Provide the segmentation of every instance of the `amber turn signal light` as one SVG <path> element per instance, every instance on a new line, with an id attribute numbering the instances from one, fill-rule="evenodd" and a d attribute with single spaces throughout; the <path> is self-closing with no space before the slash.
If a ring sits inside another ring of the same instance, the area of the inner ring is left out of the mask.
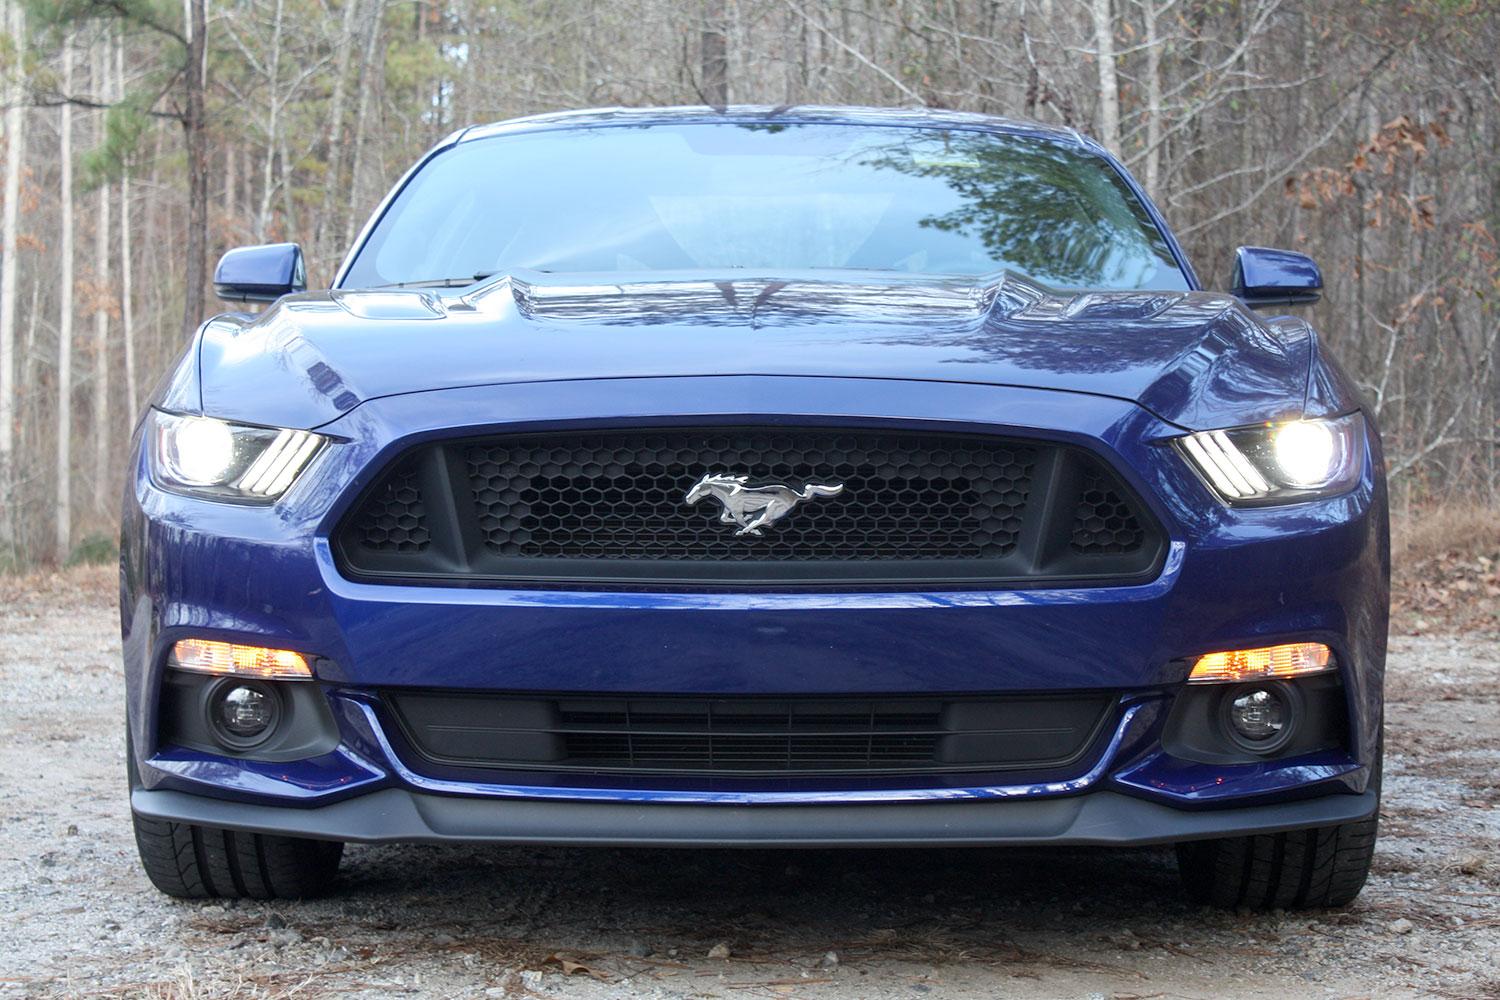
<path id="1" fill-rule="evenodd" d="M 1304 642 L 1210 653 L 1199 657 L 1188 679 L 1190 683 L 1234 682 L 1293 677 L 1323 672 L 1333 668 L 1332 652 L 1325 644 Z"/>
<path id="2" fill-rule="evenodd" d="M 202 639 L 184 639 L 174 643 L 169 665 L 181 670 L 212 674 L 252 677 L 270 680 L 311 680 L 312 672 L 306 658 L 296 651 Z"/>

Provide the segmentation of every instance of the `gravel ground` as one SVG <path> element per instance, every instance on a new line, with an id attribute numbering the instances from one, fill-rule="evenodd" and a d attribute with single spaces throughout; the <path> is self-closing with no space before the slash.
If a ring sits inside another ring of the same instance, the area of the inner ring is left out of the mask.
<path id="1" fill-rule="evenodd" d="M 1159 851 L 699 852 L 351 846 L 335 898 L 300 904 L 208 904 L 173 901 L 154 892 L 137 867 L 125 796 L 116 618 L 108 571 L 79 571 L 0 590 L 0 996 L 315 996 L 798 997 L 1331 997 L 1427 995 L 1500 998 L 1500 635 L 1406 635 L 1393 639 L 1383 835 L 1371 884 L 1351 910 L 1308 914 L 1235 915 L 1194 908 L 1178 897 L 1171 854 Z"/>

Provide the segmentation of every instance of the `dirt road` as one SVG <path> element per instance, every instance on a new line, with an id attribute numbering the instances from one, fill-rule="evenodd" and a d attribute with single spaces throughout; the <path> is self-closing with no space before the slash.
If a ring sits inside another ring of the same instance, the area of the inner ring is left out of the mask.
<path id="1" fill-rule="evenodd" d="M 136 866 L 124 788 L 122 698 L 110 571 L 80 571 L 0 592 L 0 996 L 296 996 L 809 997 L 1336 997 L 1421 995 L 1500 998 L 1500 635 L 1410 636 L 1393 639 L 1383 836 L 1372 882 L 1353 909 L 1311 914 L 1238 915 L 1194 908 L 1178 897 L 1171 854 L 1159 851 L 907 852 L 727 852 L 351 847 L 335 898 L 308 903 L 216 905 L 173 901 L 154 893 Z"/>

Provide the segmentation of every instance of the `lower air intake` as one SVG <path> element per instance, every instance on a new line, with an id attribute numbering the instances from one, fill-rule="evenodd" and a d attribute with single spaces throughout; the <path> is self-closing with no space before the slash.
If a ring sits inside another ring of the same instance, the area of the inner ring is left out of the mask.
<path id="1" fill-rule="evenodd" d="M 434 692 L 389 692 L 387 698 L 408 741 L 419 756 L 433 762 L 469 767 L 649 773 L 750 775 L 781 774 L 831 775 L 1059 768 L 1078 761 L 1106 721 L 1114 699 L 1103 695 L 951 699 L 929 698 L 907 699 L 742 698 L 724 699 L 588 697 L 533 698 Z"/>

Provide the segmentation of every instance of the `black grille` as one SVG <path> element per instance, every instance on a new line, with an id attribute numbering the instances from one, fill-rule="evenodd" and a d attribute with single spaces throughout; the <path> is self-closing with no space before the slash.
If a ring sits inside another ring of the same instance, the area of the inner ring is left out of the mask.
<path id="1" fill-rule="evenodd" d="M 1144 576 L 1154 570 L 1162 546 L 1161 535 L 1135 495 L 1094 455 L 1047 442 L 962 434 L 804 428 L 698 428 L 518 435 L 441 443 L 405 455 L 356 505 L 336 535 L 336 551 L 345 572 L 357 577 L 467 580 L 689 583 L 838 583 L 1107 580 Z M 762 499 L 769 488 L 790 510 L 762 526 L 752 513 L 733 523 L 712 490 L 690 505 L 686 497 L 706 475 L 733 476 Z"/>
<path id="2" fill-rule="evenodd" d="M 1101 695 L 961 699 L 687 698 L 582 697 L 532 698 L 437 692 L 388 692 L 387 697 L 412 748 L 422 757 L 438 763 L 487 768 L 719 774 L 827 774 L 1048 769 L 1066 766 L 1080 759 L 1107 718 L 1113 698 Z"/>
<path id="3" fill-rule="evenodd" d="M 593 559 L 766 561 L 997 559 L 1015 550 L 1036 461 L 1036 448 L 981 438 L 939 440 L 879 434 L 715 431 L 688 439 L 678 433 L 582 436 L 558 448 L 541 438 L 469 445 L 462 449 L 486 547 L 497 556 Z M 720 521 L 721 506 L 709 496 L 689 507 L 683 497 L 705 472 L 733 472 L 746 476 L 750 484 L 770 480 L 804 489 L 808 483 L 842 486 L 836 498 L 811 497 L 758 537 L 739 536 Z"/>
<path id="4" fill-rule="evenodd" d="M 373 551 L 418 553 L 426 550 L 431 538 L 425 506 L 418 480 L 416 463 L 409 461 L 396 469 L 365 502 L 354 524 L 354 529 L 362 546 Z"/>
<path id="5" fill-rule="evenodd" d="M 1131 505 L 1108 479 L 1096 469 L 1091 469 L 1084 476 L 1082 492 L 1075 510 L 1070 547 L 1075 552 L 1083 554 L 1099 554 L 1128 553 L 1139 550 L 1145 540 L 1145 532 Z"/>

